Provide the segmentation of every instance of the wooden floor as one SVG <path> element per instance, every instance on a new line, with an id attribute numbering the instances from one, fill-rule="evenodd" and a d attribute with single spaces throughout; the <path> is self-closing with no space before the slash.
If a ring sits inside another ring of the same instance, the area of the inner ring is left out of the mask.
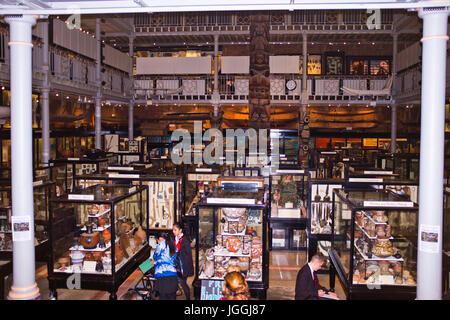
<path id="1" fill-rule="evenodd" d="M 267 292 L 267 300 L 293 300 L 295 292 L 295 282 L 297 274 L 300 269 L 306 262 L 306 253 L 295 251 L 270 251 L 269 281 L 269 288 Z M 58 289 L 58 300 L 109 300 L 109 293 L 104 291 L 88 290 L 80 290 Z M 47 277 L 47 265 L 37 265 L 36 278 L 41 294 L 41 299 L 48 299 L 49 293 Z M 138 282 L 142 275 L 141 271 L 138 269 L 130 275 L 130 277 L 122 284 L 117 293 L 119 298 Z M 329 287 L 329 275 L 318 275 L 319 281 L 322 286 Z M 345 295 L 340 284 L 336 278 L 336 293 L 340 299 L 345 299 Z M 177 299 L 185 300 L 185 296 L 181 294 Z M 190 286 L 194 277 L 187 279 Z"/>

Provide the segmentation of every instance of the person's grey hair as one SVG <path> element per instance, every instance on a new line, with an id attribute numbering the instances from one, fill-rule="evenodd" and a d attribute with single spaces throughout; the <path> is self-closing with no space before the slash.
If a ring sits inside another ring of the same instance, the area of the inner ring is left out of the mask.
<path id="1" fill-rule="evenodd" d="M 317 262 L 324 263 L 326 259 L 325 260 L 325 256 L 321 253 L 316 253 L 318 254 L 313 255 L 311 259 L 311 262 Z"/>

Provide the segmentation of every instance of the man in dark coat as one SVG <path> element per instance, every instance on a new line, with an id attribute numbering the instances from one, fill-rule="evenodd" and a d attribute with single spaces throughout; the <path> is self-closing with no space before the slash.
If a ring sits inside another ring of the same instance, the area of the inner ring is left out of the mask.
<path id="1" fill-rule="evenodd" d="M 325 261 L 325 257 L 320 253 L 313 256 L 310 262 L 304 265 L 300 270 L 297 275 L 295 290 L 295 300 L 320 300 L 324 294 L 328 294 L 331 296 L 336 297 L 336 294 L 328 291 L 325 287 L 322 287 L 319 283 L 316 273 L 322 266 Z"/>

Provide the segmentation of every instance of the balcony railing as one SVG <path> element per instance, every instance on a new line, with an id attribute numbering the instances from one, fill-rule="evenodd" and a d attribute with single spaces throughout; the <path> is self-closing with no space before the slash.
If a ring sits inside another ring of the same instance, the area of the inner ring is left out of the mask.
<path id="1" fill-rule="evenodd" d="M 135 96 L 137 100 L 151 100 L 165 102 L 206 102 L 212 99 L 214 84 L 213 76 L 142 76 L 134 80 Z M 387 81 L 387 76 L 371 76 L 337 75 L 335 76 L 323 76 L 319 78 L 308 76 L 307 83 L 307 94 L 310 102 L 331 103 L 335 102 L 345 103 L 349 102 L 368 103 L 368 101 L 376 101 L 387 104 L 392 96 L 365 96 L 361 97 L 350 95 L 342 91 L 343 86 L 359 90 L 381 90 Z M 302 83 L 301 75 L 270 75 L 270 90 L 272 102 L 289 103 L 299 101 L 301 97 Z M 249 88 L 249 75 L 220 75 L 218 79 L 219 83 L 218 88 L 221 101 L 238 102 L 244 103 L 248 102 Z M 297 86 L 292 90 L 288 90 L 285 84 L 290 80 L 294 80 Z"/>
<path id="2" fill-rule="evenodd" d="M 50 66 L 49 75 L 51 81 L 55 87 L 62 86 L 67 86 L 72 88 L 81 92 L 90 92 L 95 91 L 98 85 L 96 78 L 96 66 L 94 61 L 75 54 L 68 50 L 50 46 L 49 51 L 49 62 Z M 103 88 L 109 95 L 120 97 L 128 96 L 132 86 L 128 76 L 125 72 L 106 66 L 104 66 L 105 71 L 102 80 L 106 82 Z M 42 44 L 36 42 L 33 47 L 32 53 L 33 85 L 36 89 L 40 87 L 40 82 L 44 79 L 43 60 L 43 49 Z M 0 61 L 0 82 L 5 83 L 9 83 L 10 55 L 10 51 L 6 48 L 2 53 Z M 0 37 L 0 50 L 9 40 L 8 34 L 2 33 Z"/>
<path id="3" fill-rule="evenodd" d="M 206 13 L 165 13 L 143 14 L 136 14 L 134 18 L 135 32 L 141 32 L 166 31 L 170 32 L 203 31 L 213 31 L 226 30 L 240 31 L 249 30 L 250 22 L 250 12 L 233 13 L 227 12 L 208 12 Z M 270 24 L 272 30 L 278 30 L 282 26 L 284 27 L 289 26 L 293 27 L 298 26 L 298 28 L 292 28 L 292 30 L 303 29 L 304 26 L 336 26 L 335 30 L 346 29 L 346 26 L 361 26 L 360 30 L 363 29 L 367 30 L 367 17 L 373 13 L 367 13 L 367 10 L 308 10 L 304 11 L 284 12 L 286 11 L 270 11 Z M 393 10 L 381 10 L 381 29 L 392 29 L 393 19 Z"/>

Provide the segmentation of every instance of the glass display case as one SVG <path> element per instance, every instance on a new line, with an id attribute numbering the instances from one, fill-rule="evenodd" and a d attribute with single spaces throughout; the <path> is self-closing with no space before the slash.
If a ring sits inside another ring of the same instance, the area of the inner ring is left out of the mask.
<path id="1" fill-rule="evenodd" d="M 321 179 L 330 179 L 339 178 L 343 175 L 344 167 L 339 154 L 336 150 L 316 150 L 316 162 L 314 167 L 317 168 L 316 178 Z"/>
<path id="2" fill-rule="evenodd" d="M 122 166 L 127 165 L 133 162 L 138 162 L 143 161 L 143 157 L 142 153 L 138 152 L 130 152 L 124 151 L 126 152 L 119 152 L 113 153 L 118 157 L 117 164 Z"/>
<path id="3" fill-rule="evenodd" d="M 307 246 L 306 227 L 307 229 L 307 184 L 309 174 L 303 169 L 279 169 L 275 170 L 270 177 L 270 213 L 269 250 L 306 250 Z"/>
<path id="4" fill-rule="evenodd" d="M 39 180 L 35 182 L 33 187 L 34 213 L 35 255 L 36 261 L 46 261 L 47 259 L 49 247 L 48 242 L 49 224 L 48 226 L 49 216 L 49 199 L 56 194 L 55 182 Z M 12 258 L 12 250 L 13 248 L 11 222 L 12 209 L 11 186 L 9 185 L 2 185 L 0 188 L 0 258 L 5 259 Z"/>
<path id="5" fill-rule="evenodd" d="M 102 183 L 109 184 L 118 184 L 143 185 L 148 186 L 147 193 L 148 202 L 149 230 L 150 234 L 155 234 L 163 230 L 172 230 L 173 223 L 181 220 L 181 215 L 183 207 L 182 188 L 182 177 L 176 176 L 154 176 L 131 173 L 110 173 L 106 174 L 93 174 L 74 177 L 76 187 L 85 188 Z"/>
<path id="6" fill-rule="evenodd" d="M 203 280 L 222 280 L 227 272 L 237 269 L 244 274 L 252 295 L 265 300 L 269 277 L 268 271 L 269 259 L 267 247 L 268 235 L 267 215 L 268 211 L 267 193 L 261 189 L 236 190 L 219 188 L 197 203 L 196 207 L 198 218 L 198 233 L 196 245 L 196 266 L 197 273 L 194 282 L 195 297 L 199 297 L 199 283 Z"/>
<path id="7" fill-rule="evenodd" d="M 377 168 L 392 170 L 394 173 L 399 175 L 400 179 L 413 180 L 417 180 L 419 176 L 419 159 L 420 155 L 415 153 L 407 153 L 405 154 L 401 153 L 397 154 L 397 153 L 393 155 L 391 154 L 379 155 L 377 158 Z"/>
<path id="8" fill-rule="evenodd" d="M 345 180 L 325 180 L 313 179 L 309 183 L 308 218 L 310 223 L 309 226 L 310 234 L 326 234 L 330 235 L 332 232 L 332 217 L 333 213 L 332 206 L 332 198 L 333 190 L 342 188 L 344 184 Z M 327 238 L 325 239 L 329 240 L 331 239 Z"/>
<path id="9" fill-rule="evenodd" d="M 57 288 L 67 288 L 67 283 L 78 275 L 79 289 L 110 291 L 110 299 L 117 299 L 116 292 L 121 284 L 144 260 L 149 258 L 150 252 L 147 235 L 149 222 L 147 207 L 147 186 L 109 185 L 96 185 L 75 193 L 71 193 L 50 199 L 50 243 L 51 247 L 48 264 L 48 278 L 51 297 L 57 298 Z"/>
<path id="10" fill-rule="evenodd" d="M 218 186 L 218 179 L 221 175 L 219 168 L 195 168 L 194 170 L 190 170 L 185 173 L 184 178 L 184 182 L 183 186 L 184 192 L 184 207 L 183 211 L 185 216 L 196 216 L 195 205 L 203 195 L 203 194 L 213 190 Z"/>
<path id="11" fill-rule="evenodd" d="M 330 285 L 334 288 L 334 278 L 336 273 L 342 285 L 348 299 L 412 299 L 416 298 L 417 241 L 418 206 L 407 198 L 396 195 L 389 191 L 383 190 L 352 190 L 347 192 L 342 189 L 334 189 L 333 194 L 333 228 L 332 247 L 330 251 L 332 266 L 330 273 Z"/>
<path id="12" fill-rule="evenodd" d="M 61 166 L 57 166 L 60 168 L 57 171 L 56 179 L 65 179 L 67 188 L 66 187 L 67 192 L 71 192 L 74 186 L 73 179 L 74 176 L 85 175 L 95 173 L 102 173 L 109 165 L 113 165 L 117 159 L 113 156 L 108 157 L 95 159 L 90 159 L 86 157 L 78 158 L 68 158 L 52 160 L 49 162 L 55 165 L 59 165 L 64 164 L 65 168 Z"/>
<path id="13" fill-rule="evenodd" d="M 326 261 L 320 270 L 316 271 L 319 273 L 328 273 L 330 269 L 330 262 L 328 252 L 331 247 L 332 225 L 332 217 L 333 213 L 332 206 L 332 196 L 333 190 L 342 188 L 344 184 L 344 180 L 320 180 L 314 179 L 309 182 L 308 216 L 308 227 L 307 231 L 308 235 L 308 258 L 319 252 L 323 254 L 326 259 Z"/>

